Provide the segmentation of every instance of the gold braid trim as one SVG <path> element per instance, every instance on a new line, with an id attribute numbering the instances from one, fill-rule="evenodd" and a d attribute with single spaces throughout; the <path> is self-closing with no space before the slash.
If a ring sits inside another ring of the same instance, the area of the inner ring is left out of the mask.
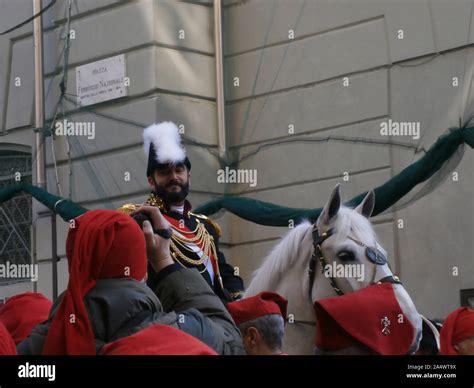
<path id="1" fill-rule="evenodd" d="M 222 234 L 222 230 L 219 224 L 215 221 L 211 219 L 206 216 L 201 214 L 197 214 L 190 212 L 188 213 L 198 218 L 202 219 L 208 222 L 215 230 L 218 237 L 220 237 Z"/>

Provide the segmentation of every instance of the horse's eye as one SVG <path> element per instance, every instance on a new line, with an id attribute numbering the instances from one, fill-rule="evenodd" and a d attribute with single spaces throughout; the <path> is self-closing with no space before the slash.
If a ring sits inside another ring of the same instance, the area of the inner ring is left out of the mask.
<path id="1" fill-rule="evenodd" d="M 355 254 L 351 251 L 347 250 L 343 250 L 337 254 L 337 257 L 342 261 L 354 261 L 355 259 Z"/>

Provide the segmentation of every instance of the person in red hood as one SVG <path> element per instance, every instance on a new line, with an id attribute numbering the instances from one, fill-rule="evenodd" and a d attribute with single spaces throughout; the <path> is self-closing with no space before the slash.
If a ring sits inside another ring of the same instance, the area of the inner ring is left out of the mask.
<path id="1" fill-rule="evenodd" d="M 440 335 L 440 346 L 441 344 L 440 354 L 445 355 L 474 355 L 474 310 L 467 307 L 461 307 L 449 314 L 444 323 Z"/>
<path id="2" fill-rule="evenodd" d="M 0 322 L 0 356 L 11 355 L 17 355 L 15 343 L 9 332 L 4 325 Z"/>
<path id="3" fill-rule="evenodd" d="M 138 281 L 144 280 L 147 272 L 146 251 L 142 233 L 138 225 L 131 223 L 116 212 L 101 210 L 86 213 L 77 219 L 78 225 L 70 230 L 66 244 L 69 273 L 69 283 L 51 323 L 44 345 L 43 355 L 66 354 L 75 355 L 96 353 L 95 336 L 84 301 L 84 297 L 96 284 L 99 279 L 128 278 Z"/>
<path id="4" fill-rule="evenodd" d="M 242 339 L 247 355 L 286 355 L 282 351 L 284 336 L 284 328 L 287 310 L 287 300 L 276 293 L 270 292 L 262 292 L 255 296 L 232 302 L 227 304 L 228 309 L 239 328 L 242 334 Z"/>
<path id="5" fill-rule="evenodd" d="M 26 292 L 8 298 L 5 304 L 0 307 L 0 323 L 3 323 L 11 335 L 16 345 L 28 337 L 35 326 L 47 320 L 49 312 L 52 306 L 52 302 L 41 293 Z"/>

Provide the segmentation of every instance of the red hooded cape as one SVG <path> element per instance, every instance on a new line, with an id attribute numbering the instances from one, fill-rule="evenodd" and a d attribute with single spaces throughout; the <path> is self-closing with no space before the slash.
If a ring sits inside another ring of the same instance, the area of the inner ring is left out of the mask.
<path id="1" fill-rule="evenodd" d="M 132 218 L 120 212 L 108 210 L 94 210 L 86 213 L 75 219 L 74 227 L 70 228 L 66 244 L 66 251 L 68 259 L 69 279 L 67 289 L 50 326 L 43 350 L 43 355 L 87 355 L 96 354 L 94 335 L 86 308 L 83 301 L 84 297 L 99 279 L 116 278 L 131 278 L 140 281 L 145 277 L 147 269 L 146 247 L 142 230 Z"/>

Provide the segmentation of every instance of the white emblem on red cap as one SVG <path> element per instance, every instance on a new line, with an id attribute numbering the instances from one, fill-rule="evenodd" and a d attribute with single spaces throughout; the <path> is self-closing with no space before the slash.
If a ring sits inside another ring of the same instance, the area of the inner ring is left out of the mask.
<path id="1" fill-rule="evenodd" d="M 385 316 L 381 320 L 382 330 L 382 334 L 385 335 L 389 335 L 390 333 L 390 328 L 391 323 L 389 318 Z"/>

